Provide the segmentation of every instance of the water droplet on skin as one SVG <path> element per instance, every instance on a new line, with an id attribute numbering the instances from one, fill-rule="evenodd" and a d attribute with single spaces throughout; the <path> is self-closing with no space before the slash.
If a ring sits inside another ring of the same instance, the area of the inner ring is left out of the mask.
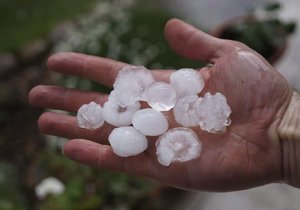
<path id="1" fill-rule="evenodd" d="M 265 71 L 269 70 L 269 67 L 260 59 L 254 53 L 242 50 L 241 51 L 237 51 L 237 52 L 239 59 L 249 62 L 252 67 L 253 65 L 253 68 Z"/>

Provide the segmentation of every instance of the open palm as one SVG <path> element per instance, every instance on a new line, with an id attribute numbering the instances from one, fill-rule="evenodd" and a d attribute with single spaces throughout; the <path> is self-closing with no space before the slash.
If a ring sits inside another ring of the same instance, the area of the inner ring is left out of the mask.
<path id="1" fill-rule="evenodd" d="M 217 39 L 206 34 L 189 25 L 177 20 L 172 20 L 167 23 L 165 31 L 167 40 L 172 48 L 179 54 L 197 60 L 208 61 L 214 65 L 199 69 L 207 84 L 201 94 L 208 92 L 222 92 L 227 98 L 228 102 L 232 109 L 231 119 L 232 123 L 224 134 L 210 134 L 198 128 L 193 128 L 202 142 L 202 155 L 197 159 L 183 163 L 175 163 L 168 167 L 161 166 L 157 161 L 154 138 L 149 139 L 149 150 L 135 157 L 123 158 L 114 155 L 111 148 L 107 143 L 107 138 L 113 127 L 107 124 L 94 131 L 82 129 L 77 126 L 75 117 L 53 113 L 44 113 L 39 120 L 39 128 L 47 134 L 61 136 L 73 139 L 64 145 L 64 154 L 70 158 L 84 164 L 111 169 L 151 178 L 167 184 L 183 188 L 222 191 L 234 190 L 247 188 L 282 180 L 281 144 L 275 132 L 285 110 L 292 92 L 285 79 L 281 76 L 258 54 L 244 45 L 233 41 Z M 59 53 L 49 58 L 48 65 L 49 69 L 66 74 L 87 78 L 111 87 L 119 70 L 127 64 L 103 58 L 71 53 Z M 61 87 L 47 86 L 37 86 L 29 93 L 29 99 L 32 104 L 38 106 L 75 112 L 82 104 L 94 101 L 103 104 L 107 99 L 107 95 L 93 92 L 88 92 Z M 153 70 L 155 77 L 160 80 L 168 80 L 171 71 Z M 170 127 L 180 126 L 174 121 L 173 115 L 169 113 Z"/>

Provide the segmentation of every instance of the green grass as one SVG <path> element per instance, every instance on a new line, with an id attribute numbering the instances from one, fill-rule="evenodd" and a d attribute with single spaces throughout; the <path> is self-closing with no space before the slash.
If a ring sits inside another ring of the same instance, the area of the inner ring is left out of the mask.
<path id="1" fill-rule="evenodd" d="M 96 0 L 50 0 L 0 0 L 0 52 L 12 51 L 16 51 L 27 43 L 36 39 L 46 37 L 54 26 L 61 21 L 73 18 L 84 12 L 87 12 L 93 5 Z"/>
<path id="2" fill-rule="evenodd" d="M 135 9 L 132 13 L 132 22 L 133 28 L 127 36 L 123 37 L 125 40 L 131 37 L 139 36 L 140 40 L 145 40 L 150 47 L 152 45 L 157 46 L 159 53 L 147 64 L 151 69 L 153 64 L 160 63 L 164 67 L 175 69 L 186 67 L 197 68 L 202 65 L 202 63 L 185 58 L 176 54 L 169 46 L 166 42 L 164 35 L 164 27 L 168 20 L 172 18 L 172 16 L 159 8 L 148 2 L 152 1 L 144 1 L 140 0 Z M 137 32 L 141 26 L 147 28 L 148 33 L 137 33 Z"/>

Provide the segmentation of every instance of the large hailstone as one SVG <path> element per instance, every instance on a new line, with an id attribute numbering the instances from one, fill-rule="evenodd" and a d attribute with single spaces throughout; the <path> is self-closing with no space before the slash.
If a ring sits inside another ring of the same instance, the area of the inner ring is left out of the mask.
<path id="1" fill-rule="evenodd" d="M 149 106 L 158 111 L 168 111 L 174 107 L 177 99 L 176 94 L 176 92 L 173 86 L 165 82 L 160 81 L 156 81 L 149 86 L 146 91 L 146 98 L 147 96 Z"/>
<path id="2" fill-rule="evenodd" d="M 131 105 L 135 102 L 140 100 L 143 101 L 147 101 L 147 99 L 145 95 L 145 91 L 148 86 L 155 81 L 153 76 L 151 72 L 144 67 L 140 66 L 141 67 L 129 66 L 125 66 L 119 73 L 113 85 L 116 97 L 120 106 L 125 107 Z"/>
<path id="3" fill-rule="evenodd" d="M 200 125 L 199 124 L 199 118 L 197 115 L 197 102 L 199 98 L 197 95 L 188 95 L 179 99 L 173 109 L 173 113 L 176 121 L 177 122 L 182 125 L 186 127 L 191 127 Z"/>
<path id="4" fill-rule="evenodd" d="M 178 97 L 181 97 L 187 95 L 196 95 L 201 92 L 204 87 L 205 83 L 204 80 L 198 71 L 188 68 L 184 68 L 178 70 L 171 74 L 170 79 L 170 84 L 173 85 L 176 91 Z"/>
<path id="5" fill-rule="evenodd" d="M 133 126 L 139 131 L 143 134 L 147 136 L 157 136 L 162 134 L 166 132 L 167 131 L 169 126 L 168 121 L 164 115 L 160 112 L 150 108 L 146 108 L 148 109 L 142 109 L 136 112 L 133 117 L 132 122 Z"/>
<path id="6" fill-rule="evenodd" d="M 138 155 L 146 150 L 148 146 L 148 142 L 146 137 L 134 128 L 131 126 L 127 126 L 129 127 L 123 127 L 115 128 L 111 133 L 108 138 L 109 142 L 111 145 L 113 152 L 117 155 L 121 157 L 126 157 Z"/>
<path id="7" fill-rule="evenodd" d="M 134 113 L 140 109 L 141 104 L 137 101 L 132 104 L 125 107 L 121 107 L 117 102 L 117 100 L 115 97 L 115 93 L 116 92 L 112 91 L 107 102 L 106 101 L 103 107 L 103 116 L 106 122 L 112 125 L 117 127 L 124 126 L 128 126 L 132 124 L 132 120 Z"/>
<path id="8" fill-rule="evenodd" d="M 104 124 L 103 112 L 102 107 L 94 102 L 90 102 L 89 104 L 85 104 L 80 107 L 77 113 L 77 123 L 79 127 L 89 129 L 96 129 L 100 127 Z"/>
<path id="9" fill-rule="evenodd" d="M 197 103 L 197 112 L 199 119 L 199 124 L 202 130 L 205 130 L 211 133 L 214 133 L 223 132 L 226 130 L 226 126 L 230 125 L 231 121 L 229 117 L 231 113 L 231 109 L 227 103 L 225 96 L 220 93 L 216 93 L 215 95 L 211 95 L 210 93 L 206 93 L 203 98 L 200 98 Z"/>
<path id="10" fill-rule="evenodd" d="M 183 127 L 180 127 L 171 129 L 160 137 L 156 143 L 156 146 L 158 161 L 161 165 L 168 166 L 174 162 L 185 162 L 196 158 L 200 156 L 202 148 L 202 144 L 199 139 L 196 133 L 191 130 L 191 129 Z"/>

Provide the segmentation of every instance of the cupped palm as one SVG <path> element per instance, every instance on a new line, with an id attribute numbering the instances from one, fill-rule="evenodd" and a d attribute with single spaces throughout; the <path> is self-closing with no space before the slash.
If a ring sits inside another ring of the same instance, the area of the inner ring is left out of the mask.
<path id="1" fill-rule="evenodd" d="M 101 128 L 94 131 L 85 130 L 77 127 L 75 117 L 51 113 L 44 113 L 39 120 L 40 129 L 47 134 L 62 136 L 72 139 L 64 147 L 64 154 L 70 158 L 84 164 L 121 171 L 128 173 L 152 178 L 160 182 L 182 188 L 221 191 L 225 191 L 243 189 L 281 180 L 282 174 L 281 145 L 276 133 L 277 127 L 286 108 L 292 92 L 286 80 L 269 64 L 258 54 L 244 45 L 233 41 L 217 39 L 206 34 L 193 27 L 178 20 L 172 20 L 167 23 L 165 31 L 167 40 L 172 48 L 179 54 L 193 59 L 207 61 L 214 64 L 203 68 L 199 71 L 205 79 L 206 85 L 200 96 L 207 92 L 213 93 L 220 92 L 225 95 L 232 110 L 231 119 L 232 123 L 223 134 L 211 134 L 201 130 L 199 126 L 193 128 L 202 143 L 202 152 L 199 158 L 183 163 L 174 163 L 167 167 L 162 166 L 157 162 L 155 144 L 156 138 L 149 138 L 149 147 L 147 151 L 135 157 L 123 158 L 116 156 L 107 142 L 107 138 L 113 127 L 107 124 Z M 111 86 L 119 70 L 127 64 L 103 58 L 71 53 L 59 53 L 49 58 L 48 63 L 49 69 L 66 74 L 89 78 L 107 86 Z M 29 99 L 32 104 L 39 106 L 76 112 L 82 104 L 92 101 L 96 101 L 102 104 L 107 100 L 107 96 L 100 93 L 82 91 L 60 87 L 48 86 L 37 86 L 29 93 Z M 168 80 L 171 71 L 164 70 L 153 70 L 155 77 L 160 80 Z M 170 111 L 167 115 L 171 127 L 179 127 Z"/>

